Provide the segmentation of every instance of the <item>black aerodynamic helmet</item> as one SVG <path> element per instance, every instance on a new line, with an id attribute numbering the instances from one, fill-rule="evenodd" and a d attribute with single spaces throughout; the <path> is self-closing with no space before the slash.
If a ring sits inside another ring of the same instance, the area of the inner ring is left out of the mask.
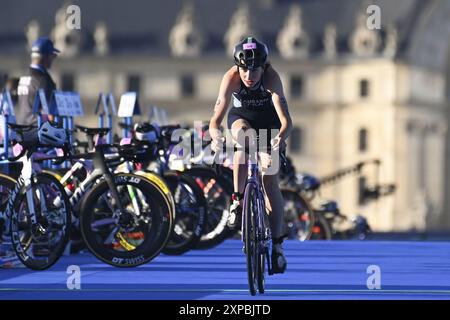
<path id="1" fill-rule="evenodd" d="M 235 63 L 237 66 L 246 68 L 252 70 L 264 65 L 266 63 L 268 55 L 268 49 L 266 45 L 253 37 L 247 37 L 235 46 L 233 55 Z"/>

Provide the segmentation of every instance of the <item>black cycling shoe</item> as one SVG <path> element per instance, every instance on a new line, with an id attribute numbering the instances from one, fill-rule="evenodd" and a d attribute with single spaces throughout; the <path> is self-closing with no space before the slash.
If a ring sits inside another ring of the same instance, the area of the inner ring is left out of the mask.
<path id="1" fill-rule="evenodd" d="M 287 265 L 287 261 L 282 250 L 280 251 L 273 249 L 271 258 L 272 264 L 272 273 L 275 274 L 279 273 L 283 273 L 286 271 Z"/>
<path id="2" fill-rule="evenodd" d="M 287 261 L 284 255 L 282 245 L 284 236 L 279 238 L 273 238 L 272 241 L 272 253 L 271 257 L 272 267 L 272 272 L 273 274 L 278 273 L 283 273 L 286 271 L 287 265 Z"/>

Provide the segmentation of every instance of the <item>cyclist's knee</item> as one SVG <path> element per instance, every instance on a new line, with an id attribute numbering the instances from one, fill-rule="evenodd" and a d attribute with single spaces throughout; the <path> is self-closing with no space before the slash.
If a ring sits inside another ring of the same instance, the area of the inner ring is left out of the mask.
<path id="1" fill-rule="evenodd" d="M 237 141 L 238 140 L 238 136 L 242 133 L 244 133 L 251 128 L 250 124 L 246 121 L 242 119 L 239 119 L 234 122 L 233 123 L 231 127 L 231 132 L 233 140 Z"/>
<path id="2" fill-rule="evenodd" d="M 243 121 L 237 121 L 233 124 L 231 132 L 234 144 L 237 149 L 243 149 L 246 147 L 244 146 L 249 146 L 251 140 L 252 141 L 257 136 L 255 128 L 254 130 L 247 121 L 240 119 Z"/>

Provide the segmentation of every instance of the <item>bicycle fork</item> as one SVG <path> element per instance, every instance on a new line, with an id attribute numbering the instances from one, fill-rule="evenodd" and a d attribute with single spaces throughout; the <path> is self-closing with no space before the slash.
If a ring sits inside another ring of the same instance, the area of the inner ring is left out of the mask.
<path id="1" fill-rule="evenodd" d="M 23 155 L 19 161 L 23 162 L 23 167 L 21 175 L 18 179 L 17 183 L 12 193 L 8 202 L 7 210 L 6 214 L 7 222 L 5 228 L 6 234 L 10 234 L 14 241 L 19 244 L 20 240 L 17 233 L 12 233 L 11 227 L 10 223 L 13 218 L 14 210 L 14 202 L 17 198 L 23 186 L 25 186 L 25 190 L 26 200 L 30 217 L 31 223 L 33 227 L 38 226 L 37 231 L 43 234 L 47 231 L 40 225 L 39 226 L 37 221 L 33 198 L 33 191 L 32 172 L 33 174 L 32 164 L 31 160 L 28 155 Z M 18 244 L 16 250 L 20 253 L 24 253 L 23 248 Z M 45 210 L 44 198 L 41 202 L 41 210 Z M 43 197 L 43 195 L 39 194 L 42 199 Z"/>
<path id="2" fill-rule="evenodd" d="M 106 165 L 104 155 L 101 150 L 96 149 L 93 161 L 94 163 L 94 167 L 99 169 L 104 176 L 106 182 L 113 198 L 116 202 L 120 213 L 124 212 L 120 199 L 117 188 L 115 184 L 114 178 L 110 171 Z"/>

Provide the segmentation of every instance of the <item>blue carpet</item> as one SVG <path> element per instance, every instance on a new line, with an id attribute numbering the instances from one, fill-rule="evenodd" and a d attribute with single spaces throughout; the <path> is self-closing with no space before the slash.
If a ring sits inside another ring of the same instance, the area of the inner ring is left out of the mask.
<path id="1" fill-rule="evenodd" d="M 266 276 L 266 293 L 252 298 L 248 291 L 245 257 L 242 252 L 242 243 L 237 240 L 228 240 L 216 248 L 203 251 L 191 251 L 181 256 L 173 256 L 161 255 L 146 265 L 130 269 L 121 269 L 112 267 L 101 262 L 88 253 L 62 257 L 58 263 L 49 270 L 36 272 L 24 268 L 0 269 L 0 299 L 158 299 L 169 300 L 186 299 L 231 300 L 252 299 L 256 300 L 299 299 L 450 299 L 450 243 L 442 242 L 335 241 L 285 242 L 285 253 L 288 260 L 288 271 L 282 275 Z M 69 276 L 66 268 L 71 265 L 78 265 L 81 270 L 81 290 L 69 290 L 66 283 Z M 381 289 L 368 290 L 366 283 L 368 278 L 367 269 L 369 265 L 378 265 L 381 271 Z"/>

